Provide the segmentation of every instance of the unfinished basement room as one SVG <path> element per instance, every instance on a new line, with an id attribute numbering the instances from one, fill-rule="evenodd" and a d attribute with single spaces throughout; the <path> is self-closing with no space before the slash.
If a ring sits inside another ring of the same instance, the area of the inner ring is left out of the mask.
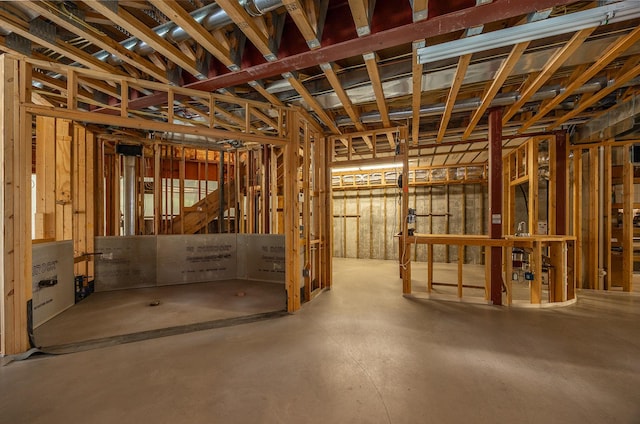
<path id="1" fill-rule="evenodd" d="M 139 422 L 379 423 L 640 422 L 640 0 L 399 0 L 22 0 L 0 2 L 0 201 L 2 254 L 0 260 L 0 423 Z"/>

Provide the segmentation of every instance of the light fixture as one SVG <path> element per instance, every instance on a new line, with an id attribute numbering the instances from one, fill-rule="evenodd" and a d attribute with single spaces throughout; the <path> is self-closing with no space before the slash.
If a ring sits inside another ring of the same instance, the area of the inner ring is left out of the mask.
<path id="1" fill-rule="evenodd" d="M 403 167 L 403 162 L 391 162 L 389 163 L 384 163 L 367 165 L 347 167 L 332 167 L 332 173 L 337 172 L 349 172 L 366 171 L 386 169 L 399 168 Z"/>
<path id="2" fill-rule="evenodd" d="M 424 64 L 461 56 L 520 43 L 578 31 L 584 29 L 634 19 L 640 17 L 640 2 L 632 0 L 626 0 L 599 7 L 517 26 L 501 30 L 494 31 L 422 48 L 417 50 L 419 64 Z"/>

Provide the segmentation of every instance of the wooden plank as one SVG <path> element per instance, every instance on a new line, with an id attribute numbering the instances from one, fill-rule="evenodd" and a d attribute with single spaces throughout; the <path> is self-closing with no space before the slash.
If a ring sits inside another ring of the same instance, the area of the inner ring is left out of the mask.
<path id="1" fill-rule="evenodd" d="M 370 33 L 370 18 L 372 14 L 370 8 L 370 4 L 369 0 L 349 0 L 348 2 L 358 35 L 358 36 L 362 36 L 366 35 Z"/>
<path id="2" fill-rule="evenodd" d="M 363 56 L 368 74 L 372 85 L 381 119 L 384 127 L 390 127 L 391 123 L 389 119 L 388 108 L 377 63 L 378 61 L 378 56 L 374 53 L 365 53 Z"/>
<path id="3" fill-rule="evenodd" d="M 534 276 L 533 280 L 530 283 L 530 299 L 532 304 L 540 304 L 542 300 L 542 286 L 541 282 L 542 278 L 542 243 L 538 241 L 534 242 L 533 255 L 533 265 L 532 269 Z"/>
<path id="4" fill-rule="evenodd" d="M 267 37 L 254 19 L 250 16 L 239 2 L 232 0 L 219 0 L 217 2 L 233 21 L 254 45 L 265 57 L 269 58 L 273 56 L 273 52 L 269 49 L 269 45 Z"/>
<path id="5" fill-rule="evenodd" d="M 297 78 L 291 74 L 285 74 L 284 76 L 292 86 L 302 97 L 305 101 L 315 112 L 323 123 L 335 134 L 341 134 L 341 133 L 334 121 L 327 113 L 317 101 Z"/>
<path id="6" fill-rule="evenodd" d="M 412 145 L 417 146 L 419 142 L 420 122 L 420 112 L 422 92 L 423 65 L 419 63 L 417 51 L 425 46 L 425 40 L 417 40 L 412 43 Z"/>
<path id="7" fill-rule="evenodd" d="M 528 206 L 528 231 L 531 235 L 538 234 L 538 196 L 539 192 L 538 177 L 538 154 L 539 148 L 537 139 L 533 138 L 528 142 L 527 161 L 527 166 L 529 179 Z"/>
<path id="8" fill-rule="evenodd" d="M 463 294 L 463 245 L 457 245 L 457 253 L 458 257 L 457 264 L 457 294 L 458 298 L 462 298 Z"/>
<path id="9" fill-rule="evenodd" d="M 365 131 L 365 126 L 361 123 L 359 114 L 355 108 L 351 100 L 341 84 L 335 71 L 333 64 L 329 63 L 324 63 L 319 65 L 323 71 L 325 76 L 339 99 L 345 111 L 355 126 L 358 131 Z M 370 140 L 367 144 L 370 149 L 372 148 Z"/>
<path id="10" fill-rule="evenodd" d="M 606 48 L 603 51 L 589 68 L 575 77 L 561 94 L 559 94 L 541 107 L 537 114 L 523 124 L 518 131 L 520 134 L 524 132 L 554 109 L 559 104 L 574 93 L 576 89 L 583 86 L 585 83 L 594 77 L 603 69 L 617 58 L 630 47 L 640 40 L 640 27 L 637 27 L 628 34 L 620 36 L 619 38 Z"/>
<path id="11" fill-rule="evenodd" d="M 471 54 L 460 56 L 453 81 L 451 86 L 449 92 L 445 106 L 445 110 L 442 116 L 436 139 L 437 142 L 441 142 L 443 139 L 446 132 L 456 99 L 463 82 L 465 76 L 471 60 Z"/>
<path id="12" fill-rule="evenodd" d="M 582 246 L 584 242 L 582 233 L 583 225 L 583 209 L 582 204 L 583 194 L 583 187 L 582 180 L 583 176 L 582 149 L 574 150 L 573 164 L 574 168 L 573 173 L 573 189 L 572 198 L 573 202 L 572 213 L 573 233 L 576 237 L 575 250 L 575 270 L 576 288 L 583 288 L 583 250 Z"/>
<path id="13" fill-rule="evenodd" d="M 587 261 L 585 266 L 588 288 L 595 289 L 602 289 L 599 287 L 598 268 L 598 253 L 599 239 L 598 235 L 599 221 L 599 201 L 600 197 L 598 147 L 589 149 L 589 195 L 588 218 L 587 222 L 588 228 L 588 243 L 586 243 L 586 259 Z"/>
<path id="14" fill-rule="evenodd" d="M 71 164 L 72 154 L 71 150 L 72 136 L 72 125 L 70 120 L 56 119 L 56 179 L 56 232 L 55 236 L 56 240 L 72 240 L 72 218 L 71 214 L 72 210 Z"/>
<path id="15" fill-rule="evenodd" d="M 504 60 L 499 69 L 490 86 L 486 91 L 483 96 L 481 105 L 474 113 L 462 137 L 463 140 L 468 139 L 469 137 L 499 91 L 515 66 L 529 45 L 529 41 L 514 45 L 508 57 Z"/>
<path id="16" fill-rule="evenodd" d="M 631 160 L 629 148 L 623 148 L 623 218 L 623 234 L 622 253 L 623 257 L 622 266 L 622 285 L 623 291 L 628 292 L 632 291 L 633 273 L 633 211 L 634 189 L 633 176 L 634 172 Z"/>
<path id="17" fill-rule="evenodd" d="M 24 65 L 18 72 L 18 62 L 3 54 L 0 58 L 0 121 L 2 129 L 0 136 L 0 175 L 2 202 L 3 207 L 0 211 L 3 229 L 0 233 L 0 243 L 3 247 L 0 259 L 0 292 L 3 296 L 0 300 L 0 354 L 5 355 L 14 354 L 26 351 L 30 347 L 27 332 L 27 302 L 31 297 L 31 177 L 31 117 L 19 109 L 19 100 L 24 100 L 26 87 L 31 87 L 30 75 L 22 75 L 25 70 Z"/>
<path id="18" fill-rule="evenodd" d="M 84 189 L 85 203 L 85 220 L 84 224 L 86 240 L 85 245 L 85 252 L 89 254 L 95 253 L 95 230 L 96 226 L 95 219 L 95 206 L 96 201 L 95 192 L 96 181 L 95 176 L 95 144 L 96 142 L 94 132 L 87 130 L 85 141 L 85 151 L 86 159 L 85 164 L 86 168 Z M 93 260 L 87 260 L 86 274 L 91 279 L 94 275 L 94 267 L 95 265 Z"/>
<path id="19" fill-rule="evenodd" d="M 310 49 L 316 49 L 320 47 L 320 43 L 318 39 L 314 22 L 310 18 L 300 0 L 283 0 L 283 4 L 304 38 L 306 41 Z"/>
<path id="20" fill-rule="evenodd" d="M 284 165 L 285 173 L 284 177 L 285 241 L 285 274 L 287 293 L 287 309 L 290 313 L 300 309 L 300 288 L 299 227 L 299 217 L 300 213 L 298 197 L 298 155 L 299 143 L 298 134 L 299 124 L 298 115 L 292 112 L 288 112 L 286 121 L 288 126 L 289 142 L 284 148 Z"/>
<path id="21" fill-rule="evenodd" d="M 36 238 L 41 238 L 50 239 L 55 238 L 55 130 L 55 118 L 43 117 L 38 116 L 36 119 L 36 189 L 37 189 L 35 210 L 37 214 L 42 217 L 41 221 L 37 221 L 36 226 Z"/>
<path id="22" fill-rule="evenodd" d="M 86 5 L 100 13 L 114 23 L 128 30 L 131 34 L 145 42 L 157 52 L 161 54 L 196 77 L 201 75 L 194 61 L 173 45 L 158 35 L 154 31 L 123 8 L 118 6 L 117 12 L 112 10 L 109 6 L 103 3 L 90 0 L 82 0 Z"/>
<path id="23" fill-rule="evenodd" d="M 575 33 L 573 37 L 562 47 L 558 49 L 548 60 L 538 75 L 522 90 L 519 98 L 505 113 L 503 117 L 503 125 L 505 125 L 557 71 L 575 52 L 594 31 L 595 27 L 581 30 Z"/>
<path id="24" fill-rule="evenodd" d="M 148 1 L 156 7 L 187 33 L 200 45 L 228 68 L 236 64 L 230 59 L 229 48 L 225 46 L 191 16 L 181 5 L 176 2 L 170 2 L 162 0 L 150 0 Z"/>
<path id="25" fill-rule="evenodd" d="M 604 196 L 604 203 L 603 208 L 604 212 L 603 219 L 603 236 L 604 262 L 603 266 L 607 273 L 604 278 L 604 285 L 603 289 L 608 290 L 612 287 L 612 229 L 612 195 Z M 602 177 L 605 190 L 610 190 L 613 194 L 612 177 L 612 146 L 607 144 L 604 148 L 604 174 Z"/>

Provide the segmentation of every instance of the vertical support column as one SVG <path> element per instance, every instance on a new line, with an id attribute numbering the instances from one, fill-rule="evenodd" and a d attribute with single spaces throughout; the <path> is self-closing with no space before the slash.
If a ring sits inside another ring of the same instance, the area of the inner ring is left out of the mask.
<path id="1" fill-rule="evenodd" d="M 400 238 L 400 257 L 401 273 L 403 280 L 403 294 L 410 294 L 412 289 L 411 272 L 411 244 L 408 243 L 408 217 L 409 195 L 409 165 L 408 161 L 409 153 L 409 147 L 406 127 L 401 130 L 399 142 L 402 154 L 403 165 L 402 184 L 402 198 L 401 221 L 401 228 L 402 234 Z"/>
<path id="2" fill-rule="evenodd" d="M 225 186 L 224 179 L 224 152 L 220 150 L 219 155 L 218 178 L 219 211 L 218 218 L 218 233 L 224 233 L 224 222 L 225 198 L 224 191 Z"/>
<path id="3" fill-rule="evenodd" d="M 573 187 L 573 215 L 572 219 L 573 225 L 573 232 L 576 237 L 575 250 L 574 249 L 575 261 L 575 283 L 577 287 L 583 287 L 583 251 L 582 246 L 584 241 L 582 236 L 583 214 L 582 203 L 583 195 L 582 186 L 583 170 L 582 149 L 574 149 L 574 155 L 573 160 L 574 164 Z"/>
<path id="4" fill-rule="evenodd" d="M 51 143 L 55 138 L 55 118 L 38 116 L 36 119 L 36 187 L 37 191 L 36 200 L 36 223 L 35 221 L 36 230 L 35 234 L 37 239 L 55 239 L 55 143 Z"/>
<path id="5" fill-rule="evenodd" d="M 598 268 L 598 261 L 600 245 L 599 232 L 599 202 L 600 198 L 599 169 L 599 151 L 598 147 L 589 148 L 589 196 L 590 200 L 588 214 L 588 235 L 589 241 L 583 245 L 587 248 L 586 257 L 587 261 L 586 266 L 586 276 L 589 289 L 602 289 L 599 285 Z"/>
<path id="6" fill-rule="evenodd" d="M 603 278 L 604 284 L 604 289 L 608 290 L 612 288 L 612 260 L 611 256 L 612 250 L 612 194 L 608 191 L 613 189 L 612 180 L 612 148 L 611 144 L 604 145 L 603 172 L 603 185 L 608 195 L 603 196 L 604 205 L 603 206 L 603 246 L 604 244 L 603 267 L 607 273 Z"/>
<path id="7" fill-rule="evenodd" d="M 502 157 L 502 108 L 494 108 L 489 111 L 489 168 L 488 185 L 489 207 L 489 237 L 493 239 L 498 239 L 502 238 L 502 219 L 503 215 L 502 206 L 502 180 L 503 176 Z M 490 258 L 490 301 L 495 305 L 502 305 L 502 248 L 499 246 L 492 246 Z"/>
<path id="8" fill-rule="evenodd" d="M 324 230 L 323 243 L 324 283 L 324 287 L 331 288 L 332 284 L 332 273 L 333 243 L 333 209 L 332 174 L 328 164 L 333 161 L 334 147 L 334 143 L 323 137 L 321 140 L 323 152 L 324 160 L 319 166 L 322 166 L 324 182 L 322 191 L 323 195 L 322 203 L 323 205 L 323 226 Z"/>
<path id="9" fill-rule="evenodd" d="M 136 157 L 131 155 L 124 155 L 124 161 L 123 174 L 124 206 L 123 210 L 124 218 L 124 235 L 127 236 L 135 235 L 136 209 Z"/>
<path id="10" fill-rule="evenodd" d="M 160 235 L 160 226 L 162 214 L 162 192 L 161 163 L 161 145 L 157 143 L 153 145 L 154 157 L 154 181 L 153 185 L 154 207 L 154 235 Z"/>
<path id="11" fill-rule="evenodd" d="M 630 155 L 630 147 L 625 146 L 623 157 L 623 243 L 622 250 L 623 256 L 622 285 L 623 291 L 628 292 L 632 291 L 633 263 L 633 205 L 634 195 L 633 172 L 633 166 Z"/>
<path id="12" fill-rule="evenodd" d="M 311 241 L 310 220 L 311 212 L 310 205 L 311 201 L 310 192 L 311 147 L 310 130 L 308 123 L 305 122 L 303 128 L 304 132 L 303 149 L 302 184 L 303 195 L 302 214 L 302 220 L 304 240 L 304 262 L 303 266 L 305 271 L 303 275 L 304 281 L 305 301 L 311 300 L 311 293 L 313 289 L 311 286 Z"/>
<path id="13" fill-rule="evenodd" d="M 539 185 L 538 184 L 538 150 L 539 152 L 538 140 L 534 137 L 529 142 L 527 154 L 527 171 L 529 188 L 528 199 L 529 199 L 528 204 L 529 208 L 528 213 L 529 221 L 528 226 L 530 235 L 538 234 L 539 209 L 538 204 Z"/>
<path id="14" fill-rule="evenodd" d="M 568 155 L 567 135 L 566 131 L 556 133 L 555 141 L 555 229 L 555 234 L 560 235 L 568 235 L 568 181 L 568 165 L 567 161 Z"/>
<path id="15" fill-rule="evenodd" d="M 56 164 L 55 192 L 56 202 L 56 240 L 72 240 L 72 199 L 71 174 L 72 152 L 72 125 L 71 121 L 64 119 L 56 119 L 56 152 L 55 156 Z"/>
<path id="16" fill-rule="evenodd" d="M 287 110 L 287 128 L 288 142 L 284 148 L 284 208 L 285 218 L 284 222 L 285 234 L 285 276 L 287 295 L 287 312 L 294 312 L 300 309 L 300 269 L 299 246 L 299 219 L 300 213 L 298 197 L 298 179 L 299 117 L 297 112 Z"/>
<path id="17" fill-rule="evenodd" d="M 262 216 L 263 224 L 262 222 L 263 231 L 266 235 L 270 233 L 271 210 L 270 205 L 271 196 L 270 194 L 271 188 L 270 177 L 271 165 L 270 167 L 271 151 L 271 146 L 267 145 L 262 145 L 263 153 L 263 187 L 262 194 Z"/>
<path id="18" fill-rule="evenodd" d="M 0 354 L 5 355 L 20 353 L 29 349 L 27 302 L 31 299 L 32 273 L 31 220 L 31 169 L 32 157 L 31 134 L 32 116 L 20 108 L 20 101 L 30 100 L 31 70 L 24 63 L 20 64 L 17 60 L 1 55 L 0 60 L 0 221 L 2 227 L 0 234 L 0 243 L 2 250 L 0 257 L 0 292 L 3 296 L 0 300 Z"/>

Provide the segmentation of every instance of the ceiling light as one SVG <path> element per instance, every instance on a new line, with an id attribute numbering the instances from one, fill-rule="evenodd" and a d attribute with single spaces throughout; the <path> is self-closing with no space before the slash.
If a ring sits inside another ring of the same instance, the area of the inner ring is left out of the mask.
<path id="1" fill-rule="evenodd" d="M 419 64 L 424 64 L 461 56 L 520 43 L 578 31 L 584 29 L 634 19 L 640 17 L 640 1 L 627 0 L 583 11 L 495 31 L 422 48 L 417 50 Z"/>

